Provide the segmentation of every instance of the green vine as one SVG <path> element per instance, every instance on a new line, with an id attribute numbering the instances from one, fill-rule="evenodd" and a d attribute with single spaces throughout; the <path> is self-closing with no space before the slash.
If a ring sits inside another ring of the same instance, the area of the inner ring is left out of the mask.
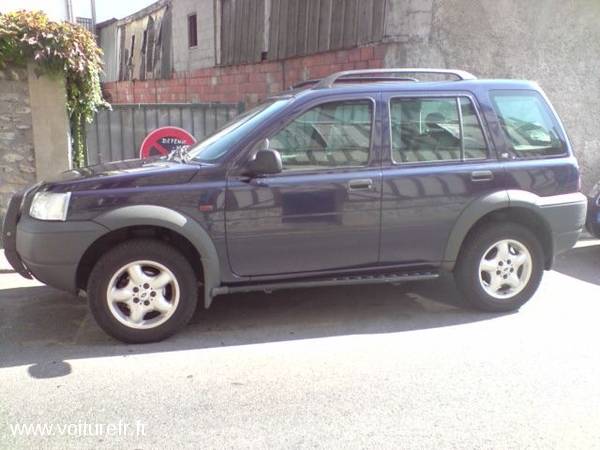
<path id="1" fill-rule="evenodd" d="M 25 65 L 30 61 L 34 61 L 40 74 L 65 76 L 67 98 L 66 107 L 70 118 L 74 163 L 78 166 L 85 165 L 85 123 L 91 121 L 98 109 L 111 106 L 104 101 L 101 91 L 99 75 L 102 69 L 102 51 L 97 45 L 93 35 L 82 27 L 68 22 L 54 22 L 49 20 L 45 13 L 38 11 L 19 11 L 0 15 L 0 69 L 8 64 Z"/>

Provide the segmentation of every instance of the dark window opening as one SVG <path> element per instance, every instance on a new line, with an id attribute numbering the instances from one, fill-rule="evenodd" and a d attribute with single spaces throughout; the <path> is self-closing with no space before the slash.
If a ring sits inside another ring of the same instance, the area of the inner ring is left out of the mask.
<path id="1" fill-rule="evenodd" d="M 142 42 L 141 53 L 144 54 L 146 53 L 147 45 L 147 34 L 148 34 L 147 30 L 144 30 L 143 33 Z"/>
<path id="2" fill-rule="evenodd" d="M 191 47 L 196 47 L 198 43 L 197 32 L 197 14 L 193 14 L 188 16 L 188 45 L 191 49 Z"/>

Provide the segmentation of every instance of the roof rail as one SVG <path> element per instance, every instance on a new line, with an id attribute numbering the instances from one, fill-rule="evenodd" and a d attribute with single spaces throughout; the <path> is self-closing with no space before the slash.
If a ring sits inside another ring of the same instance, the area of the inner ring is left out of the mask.
<path id="1" fill-rule="evenodd" d="M 458 80 L 473 80 L 477 78 L 470 73 L 462 70 L 446 69 L 418 68 L 394 68 L 390 69 L 379 69 L 357 70 L 353 70 L 337 72 L 322 79 L 313 89 L 331 88 L 339 79 L 350 77 L 355 77 L 355 78 L 366 75 L 371 75 L 375 76 L 383 74 L 435 74 L 455 76 Z M 394 81 L 394 77 L 388 77 L 393 81 Z"/>
<path id="2" fill-rule="evenodd" d="M 344 78 L 343 82 L 373 82 L 392 81 L 396 82 L 403 81 L 418 82 L 419 80 L 415 78 L 411 77 L 394 77 L 386 76 L 364 77 L 359 77 L 355 76 L 353 77 Z M 289 89 L 298 89 L 310 85 L 316 85 L 323 80 L 321 79 L 310 79 L 299 82 L 291 87 Z"/>

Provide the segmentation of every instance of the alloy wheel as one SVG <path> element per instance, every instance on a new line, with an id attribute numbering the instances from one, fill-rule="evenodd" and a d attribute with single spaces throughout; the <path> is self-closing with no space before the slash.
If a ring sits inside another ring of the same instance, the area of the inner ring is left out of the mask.
<path id="1" fill-rule="evenodd" d="M 180 290 L 178 282 L 173 273 L 166 267 L 158 262 L 143 260 L 129 263 L 117 270 L 109 282 L 106 297 L 109 309 L 113 316 L 121 323 L 129 328 L 142 329 L 149 329 L 157 327 L 166 322 L 176 311 L 180 298 Z"/>
<path id="2" fill-rule="evenodd" d="M 486 293 L 495 298 L 500 299 L 508 299 L 513 297 L 520 293 L 527 285 L 531 276 L 533 264 L 531 254 L 525 245 L 518 241 L 513 239 L 505 239 L 497 242 L 491 246 L 484 253 L 479 266 L 479 279 L 482 287 Z"/>

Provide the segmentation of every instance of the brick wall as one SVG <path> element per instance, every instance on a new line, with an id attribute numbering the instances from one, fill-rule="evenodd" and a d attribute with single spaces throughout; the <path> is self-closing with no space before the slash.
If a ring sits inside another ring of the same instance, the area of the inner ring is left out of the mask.
<path id="1" fill-rule="evenodd" d="M 386 47 L 383 43 L 375 46 L 370 46 L 324 53 L 280 61 L 224 67 L 213 67 L 189 71 L 175 72 L 173 79 L 163 80 L 108 82 L 103 84 L 104 91 L 111 103 L 158 103 L 213 102 L 232 102 L 243 101 L 248 105 L 252 105 L 269 96 L 280 92 L 301 81 L 316 78 L 322 78 L 336 71 L 356 69 L 378 68 L 383 67 Z"/>
<path id="2" fill-rule="evenodd" d="M 35 182 L 36 176 L 32 128 L 32 120 L 27 69 L 9 67 L 0 71 L 0 227 L 7 207 L 9 199 L 13 193 Z"/>

